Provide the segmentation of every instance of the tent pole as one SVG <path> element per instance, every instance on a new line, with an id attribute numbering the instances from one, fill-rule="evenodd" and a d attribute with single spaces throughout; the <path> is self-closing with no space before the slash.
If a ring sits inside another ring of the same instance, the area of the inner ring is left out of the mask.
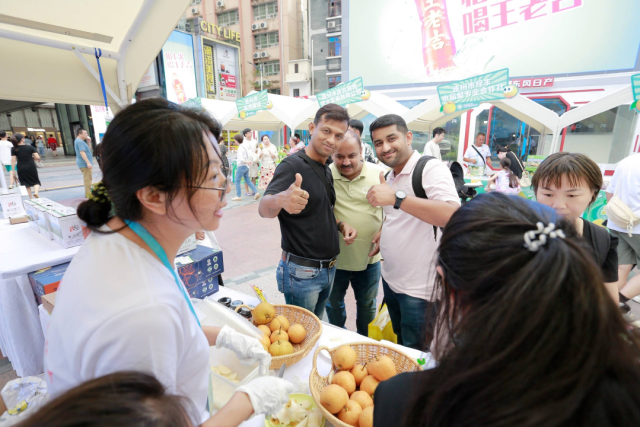
<path id="1" fill-rule="evenodd" d="M 48 47 L 77 52 L 78 51 L 85 54 L 94 55 L 94 48 L 82 45 L 54 40 L 32 35 L 20 33 L 3 29 L 0 29 L 0 38 L 4 38 Z M 102 49 L 103 54 L 102 58 L 117 60 L 121 58 L 120 53 Z"/>
<path id="2" fill-rule="evenodd" d="M 100 82 L 100 76 L 84 57 L 81 53 L 74 49 L 73 52 L 98 82 Z M 117 103 L 122 109 L 126 106 L 115 93 L 110 87 L 109 85 L 105 84 L 105 88 L 107 92 Z"/>

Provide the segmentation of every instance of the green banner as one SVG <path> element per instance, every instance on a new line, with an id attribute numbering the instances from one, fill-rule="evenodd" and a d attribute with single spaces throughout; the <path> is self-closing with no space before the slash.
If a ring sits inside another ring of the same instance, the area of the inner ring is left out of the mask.
<path id="1" fill-rule="evenodd" d="M 190 108 L 203 109 L 202 102 L 200 97 L 198 97 L 190 99 L 182 104 L 182 106 L 185 106 Z"/>
<path id="2" fill-rule="evenodd" d="M 319 93 L 316 96 L 320 107 L 331 103 L 343 106 L 349 104 L 367 100 L 370 96 L 369 91 L 363 91 L 363 82 L 361 77 L 355 79 Z"/>
<path id="3" fill-rule="evenodd" d="M 630 109 L 632 109 L 636 108 L 637 104 L 640 99 L 640 74 L 636 74 L 631 76 L 631 84 L 634 102 L 631 104 Z"/>
<path id="4" fill-rule="evenodd" d="M 443 112 L 450 115 L 456 111 L 464 110 L 477 107 L 482 103 L 488 101 L 507 98 L 511 98 L 517 95 L 518 91 L 517 87 L 513 85 L 509 85 L 509 69 L 504 69 L 485 74 L 443 85 L 437 87 L 439 97 Z"/>
<path id="5" fill-rule="evenodd" d="M 258 112 L 269 108 L 269 103 L 267 90 L 263 90 L 261 91 L 236 100 L 236 104 L 239 115 L 241 119 L 254 115 Z"/>

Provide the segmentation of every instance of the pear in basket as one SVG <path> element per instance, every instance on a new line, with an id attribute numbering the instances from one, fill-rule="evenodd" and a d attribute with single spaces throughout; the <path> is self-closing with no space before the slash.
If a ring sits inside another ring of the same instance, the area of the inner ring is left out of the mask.
<path id="1" fill-rule="evenodd" d="M 349 400 L 337 415 L 338 419 L 343 422 L 349 425 L 354 426 L 359 426 L 359 419 L 362 413 L 362 409 L 358 403 L 354 401 Z"/>
<path id="2" fill-rule="evenodd" d="M 342 371 L 347 370 L 351 370 L 356 363 L 357 355 L 355 351 L 348 345 L 341 345 L 335 352 L 333 356 L 333 362 L 336 368 Z"/>
<path id="3" fill-rule="evenodd" d="M 347 391 L 348 395 L 352 395 L 355 391 L 356 387 L 356 383 L 354 377 L 350 372 L 346 371 L 341 371 L 334 375 L 332 380 L 332 384 L 337 384 L 343 388 Z"/>
<path id="4" fill-rule="evenodd" d="M 261 344 L 262 344 L 264 348 L 268 353 L 270 345 L 272 344 L 269 336 L 268 336 L 264 334 L 259 338 Z"/>
<path id="5" fill-rule="evenodd" d="M 396 375 L 397 373 L 395 365 L 392 359 L 385 355 L 380 356 L 375 356 L 368 364 L 368 369 L 369 373 L 375 377 L 379 381 L 385 381 L 390 378 Z"/>
<path id="6" fill-rule="evenodd" d="M 367 364 L 363 365 L 359 363 L 355 363 L 357 364 L 352 368 L 350 372 L 354 377 L 356 384 L 356 386 L 360 386 L 361 383 L 364 378 L 369 375 L 366 365 Z"/>
<path id="7" fill-rule="evenodd" d="M 289 328 L 288 332 L 289 338 L 292 343 L 297 344 L 301 343 L 306 337 L 307 333 L 305 329 L 302 325 L 298 324 L 294 324 Z"/>
<path id="8" fill-rule="evenodd" d="M 266 302 L 262 302 L 253 309 L 252 314 L 254 322 L 258 325 L 265 325 L 271 322 L 275 317 L 275 308 L 270 304 Z"/>
<path id="9" fill-rule="evenodd" d="M 280 327 L 280 329 L 275 331 L 271 334 L 270 339 L 271 343 L 273 343 L 277 341 L 283 340 L 288 342 L 289 341 L 289 337 L 287 333 L 287 332 L 284 331 L 282 327 Z"/>
<path id="10" fill-rule="evenodd" d="M 281 315 L 279 315 L 274 318 L 269 325 L 270 328 L 272 332 L 273 332 L 281 328 L 285 331 L 285 332 L 289 330 L 290 324 L 288 320 L 285 316 Z"/>
<path id="11" fill-rule="evenodd" d="M 371 396 L 373 396 L 377 387 L 379 383 L 379 381 L 372 375 L 368 375 L 368 376 L 364 378 L 360 386 L 360 390 L 365 392 Z"/>
<path id="12" fill-rule="evenodd" d="M 321 393 L 320 397 L 320 401 L 324 408 L 332 414 L 336 414 L 341 411 L 346 404 L 349 399 L 347 392 L 341 387 L 335 384 L 331 384 L 324 387 Z"/>
<path id="13" fill-rule="evenodd" d="M 264 325 L 259 325 L 258 328 L 261 331 L 268 337 L 270 336 L 272 332 L 268 326 Z"/>
<path id="14" fill-rule="evenodd" d="M 375 407 L 371 406 L 364 409 L 363 410 L 360 416 L 359 422 L 359 426 L 362 427 L 373 427 L 373 420 L 374 408 Z"/>
<path id="15" fill-rule="evenodd" d="M 273 342 L 269 348 L 269 353 L 274 357 L 287 355 L 293 353 L 294 351 L 293 347 L 290 342 L 283 340 Z"/>
<path id="16" fill-rule="evenodd" d="M 364 391 L 356 391 L 351 395 L 350 400 L 352 400 L 358 402 L 360 406 L 364 409 L 368 407 L 373 406 L 374 404 L 372 397 Z"/>

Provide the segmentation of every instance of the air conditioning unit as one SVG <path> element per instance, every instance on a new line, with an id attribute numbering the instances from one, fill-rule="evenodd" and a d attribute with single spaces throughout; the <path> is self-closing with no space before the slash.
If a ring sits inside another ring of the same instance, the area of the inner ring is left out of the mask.
<path id="1" fill-rule="evenodd" d="M 185 29 L 187 32 L 191 32 L 192 31 L 192 27 L 191 23 L 186 23 L 185 25 Z"/>
<path id="2" fill-rule="evenodd" d="M 263 58 L 267 58 L 269 57 L 269 53 L 265 51 L 263 51 L 260 53 L 260 57 Z"/>
<path id="3" fill-rule="evenodd" d="M 259 29 L 259 25 L 257 23 L 253 23 L 255 24 L 252 24 L 252 30 L 255 31 Z"/>
<path id="4" fill-rule="evenodd" d="M 199 9 L 196 8 L 192 8 L 191 12 L 193 16 L 194 15 L 199 15 L 200 12 Z"/>
<path id="5" fill-rule="evenodd" d="M 268 26 L 267 22 L 260 22 L 259 27 L 260 25 L 260 29 L 267 29 L 268 27 Z"/>
<path id="6" fill-rule="evenodd" d="M 255 59 L 259 59 L 260 57 L 260 52 L 256 52 L 253 54 L 253 58 Z"/>
<path id="7" fill-rule="evenodd" d="M 226 6 L 225 5 L 224 1 L 220 0 L 215 4 L 217 4 L 217 8 L 222 9 Z"/>
<path id="8" fill-rule="evenodd" d="M 264 86 L 268 86 L 271 85 L 271 81 L 269 80 L 265 80 L 267 79 L 263 80 L 263 84 Z"/>
<path id="9" fill-rule="evenodd" d="M 335 28 L 336 26 L 336 22 L 334 21 L 328 21 L 327 24 L 327 28 L 332 29 L 330 28 Z"/>
<path id="10" fill-rule="evenodd" d="M 261 80 L 257 80 L 254 82 L 256 86 L 259 86 L 261 82 L 259 81 Z"/>

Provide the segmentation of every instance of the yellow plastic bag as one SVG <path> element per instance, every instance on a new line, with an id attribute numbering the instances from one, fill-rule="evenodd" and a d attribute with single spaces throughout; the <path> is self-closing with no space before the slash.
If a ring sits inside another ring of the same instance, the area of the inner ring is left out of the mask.
<path id="1" fill-rule="evenodd" d="M 385 340 L 389 341 L 393 343 L 397 343 L 397 337 L 393 330 L 391 321 L 386 304 L 381 307 L 381 308 L 377 316 L 368 326 L 368 337 L 378 341 Z"/>

